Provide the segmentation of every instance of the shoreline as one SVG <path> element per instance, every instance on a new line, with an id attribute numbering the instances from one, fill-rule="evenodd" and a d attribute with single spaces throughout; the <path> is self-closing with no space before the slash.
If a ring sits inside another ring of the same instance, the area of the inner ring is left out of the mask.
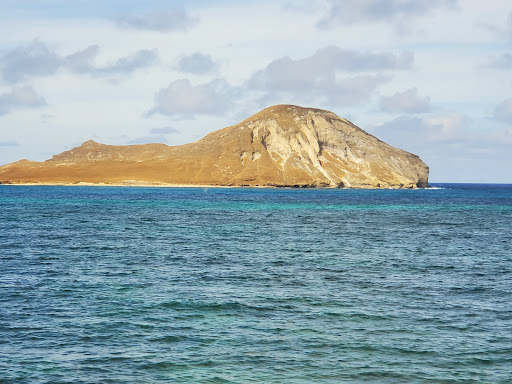
<path id="1" fill-rule="evenodd" d="M 351 187 L 321 186 L 312 186 L 290 185 L 283 186 L 271 185 L 264 186 L 260 185 L 256 186 L 244 185 L 219 185 L 197 184 L 170 184 L 164 183 L 160 184 L 146 183 L 143 182 L 139 183 L 94 183 L 90 182 L 68 183 L 38 182 L 36 183 L 0 183 L 0 186 L 51 186 L 74 187 L 126 187 L 163 188 L 246 188 L 269 189 L 317 189 L 334 190 L 338 189 L 361 190 L 406 190 L 427 189 L 430 187 L 396 187 L 392 186 L 386 187 L 376 187 L 372 186 L 364 187 Z"/>
<path id="2" fill-rule="evenodd" d="M 132 183 L 94 183 L 90 182 L 70 183 L 61 183 L 41 182 L 36 183 L 0 183 L 0 186 L 6 185 L 11 186 L 52 186 L 75 187 L 154 187 L 177 188 L 242 188 L 242 186 L 226 186 L 222 185 L 190 184 L 170 184 Z M 259 188 L 258 186 L 253 188 Z"/>

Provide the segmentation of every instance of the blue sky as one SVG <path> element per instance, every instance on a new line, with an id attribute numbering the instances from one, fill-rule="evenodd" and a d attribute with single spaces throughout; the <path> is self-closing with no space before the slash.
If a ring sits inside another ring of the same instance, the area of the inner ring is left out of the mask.
<path id="1" fill-rule="evenodd" d="M 512 182 L 512 3 L 502 0 L 360 0 L 260 1 L 256 2 L 222 1 L 127 1 L 3 0 L 0 4 L 0 165 L 21 159 L 43 160 L 90 139 L 109 144 L 130 144 L 156 142 L 178 145 L 197 140 L 210 132 L 235 123 L 272 104 L 294 104 L 331 110 L 392 145 L 417 154 L 429 165 L 431 182 Z"/>

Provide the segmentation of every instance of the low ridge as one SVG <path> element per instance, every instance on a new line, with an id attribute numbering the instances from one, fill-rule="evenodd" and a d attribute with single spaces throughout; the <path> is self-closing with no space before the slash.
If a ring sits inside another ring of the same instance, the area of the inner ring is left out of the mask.
<path id="1" fill-rule="evenodd" d="M 31 183 L 60 184 L 78 184 L 83 183 L 133 185 L 163 185 L 266 186 L 382 188 L 405 188 L 426 187 L 428 183 L 428 167 L 418 156 L 390 146 L 346 120 L 329 111 L 290 105 L 277 105 L 265 109 L 238 124 L 213 132 L 197 142 L 180 146 L 168 146 L 164 144 L 153 144 L 118 146 L 100 144 L 92 140 L 86 141 L 80 146 L 59 154 L 44 162 L 20 161 L 0 167 L 0 183 L 8 184 Z"/>

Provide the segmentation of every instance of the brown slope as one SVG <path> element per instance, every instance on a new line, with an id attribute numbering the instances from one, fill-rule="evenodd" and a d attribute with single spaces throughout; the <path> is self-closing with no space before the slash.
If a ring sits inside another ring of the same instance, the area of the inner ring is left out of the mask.
<path id="1" fill-rule="evenodd" d="M 62 153 L 44 162 L 21 161 L 0 167 L 0 183 L 59 183 L 162 184 L 260 186 L 341 186 L 362 188 L 367 187 L 425 187 L 428 182 L 428 168 L 417 156 L 388 145 L 331 112 L 316 109 L 287 105 L 280 105 L 265 109 L 236 125 L 219 130 L 194 143 L 172 147 L 162 144 L 114 146 L 88 141 L 73 149 Z"/>

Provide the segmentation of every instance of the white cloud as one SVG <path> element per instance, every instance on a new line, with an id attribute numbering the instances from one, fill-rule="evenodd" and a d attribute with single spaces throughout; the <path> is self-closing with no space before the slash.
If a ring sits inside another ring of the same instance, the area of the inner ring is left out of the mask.
<path id="1" fill-rule="evenodd" d="M 422 121 L 425 131 L 424 140 L 430 142 L 456 142 L 467 138 L 468 130 L 472 123 L 470 118 L 468 116 L 458 113 L 450 113 L 446 114 L 425 117 Z"/>
<path id="2" fill-rule="evenodd" d="M 388 23 L 408 24 L 412 19 L 431 14 L 434 10 L 443 8 L 454 9 L 457 5 L 457 0 L 345 0 L 341 2 L 336 0 L 327 0 L 328 9 L 325 15 L 317 22 L 317 26 L 322 29 L 330 28 L 336 26 L 357 23 L 381 22 Z"/>
<path id="3" fill-rule="evenodd" d="M 92 68 L 91 74 L 98 75 L 106 75 L 129 74 L 141 68 L 145 68 L 151 66 L 157 58 L 156 50 L 143 49 L 137 51 L 131 55 L 117 59 L 114 63 L 101 67 Z"/>
<path id="4" fill-rule="evenodd" d="M 489 59 L 484 65 L 484 67 L 487 67 L 497 69 L 512 69 L 512 54 L 510 53 L 503 53 L 501 55 L 489 58 Z"/>
<path id="5" fill-rule="evenodd" d="M 207 83 L 196 85 L 192 85 L 188 79 L 182 79 L 171 82 L 167 88 L 162 89 L 155 94 L 155 105 L 153 109 L 148 112 L 148 116 L 157 113 L 184 118 L 189 118 L 197 114 L 210 114 L 214 115 L 224 113 L 228 108 L 233 89 L 228 83 L 223 80 L 217 79 Z"/>
<path id="6" fill-rule="evenodd" d="M 24 86 L 22 87 L 13 87 L 10 92 L 0 95 L 0 115 L 6 114 L 14 110 L 28 108 L 36 108 L 41 107 L 47 105 L 46 100 L 35 92 L 32 87 L 28 86 Z"/>
<path id="7" fill-rule="evenodd" d="M 37 40 L 34 40 L 26 46 L 20 46 L 10 51 L 1 57 L 0 61 L 0 65 L 2 69 L 2 75 L 5 80 L 9 82 L 14 83 L 21 81 L 27 76 L 46 76 L 54 74 L 58 69 L 61 64 L 61 60 L 57 54 L 49 49 L 45 44 Z"/>
<path id="8" fill-rule="evenodd" d="M 512 124 L 512 98 L 509 98 L 500 103 L 495 109 L 494 111 L 494 115 L 496 119 Z"/>
<path id="9" fill-rule="evenodd" d="M 290 88 L 300 88 L 304 85 L 318 84 L 334 80 L 337 71 L 358 72 L 410 69 L 415 61 L 412 52 L 405 52 L 398 54 L 388 52 L 382 53 L 361 52 L 352 50 L 345 50 L 335 46 L 330 46 L 318 50 L 312 55 L 303 59 L 295 60 L 289 57 L 283 57 L 268 64 L 265 69 L 256 73 L 252 78 L 249 83 L 259 88 L 263 87 Z"/>
<path id="10" fill-rule="evenodd" d="M 83 50 L 78 51 L 65 57 L 65 64 L 72 72 L 79 73 L 89 73 L 94 71 L 94 65 L 93 63 L 100 50 L 98 45 L 93 45 L 88 47 Z"/>
<path id="11" fill-rule="evenodd" d="M 118 18 L 117 22 L 119 26 L 127 28 L 132 28 L 144 30 L 158 31 L 159 32 L 184 31 L 194 26 L 198 22 L 197 18 L 193 17 L 183 8 L 175 8 L 177 9 L 163 11 L 162 10 L 141 14 L 132 14 L 123 16 Z"/>
<path id="12" fill-rule="evenodd" d="M 217 68 L 217 64 L 210 55 L 203 54 L 199 52 L 196 52 L 190 55 L 181 57 L 177 62 L 176 69 L 180 71 L 195 74 L 207 74 Z"/>
<path id="13" fill-rule="evenodd" d="M 477 24 L 482 28 L 491 32 L 496 36 L 501 38 L 510 39 L 512 40 L 512 10 L 507 14 L 504 24 L 502 18 L 499 23 L 491 23 L 487 21 L 482 22 Z M 504 10 L 500 9 L 501 12 L 500 15 L 503 16 L 503 11 Z"/>
<path id="14" fill-rule="evenodd" d="M 0 65 L 3 78 L 9 82 L 14 83 L 20 82 L 29 77 L 42 77 L 54 75 L 60 69 L 68 70 L 74 73 L 83 74 L 88 74 L 94 76 L 107 76 L 129 74 L 141 68 L 145 68 L 150 66 L 157 60 L 157 51 L 146 49 L 139 50 L 128 56 L 118 58 L 115 62 L 106 65 L 100 66 L 95 65 L 94 62 L 100 50 L 98 45 L 93 45 L 63 57 L 59 55 L 44 43 L 37 40 L 35 40 L 25 46 L 20 46 L 6 53 L 0 60 Z"/>
<path id="15" fill-rule="evenodd" d="M 271 98 L 272 94 L 290 93 L 293 98 L 306 99 L 316 96 L 324 102 L 336 105 L 353 105 L 368 99 L 379 85 L 389 80 L 389 77 L 375 72 L 381 71 L 407 69 L 411 68 L 414 59 L 412 53 L 406 52 L 400 54 L 388 53 L 374 53 L 345 50 L 334 46 L 330 46 L 319 50 L 311 56 L 301 59 L 295 60 L 289 57 L 284 57 L 271 62 L 264 69 L 257 72 L 246 82 L 246 88 L 267 92 L 266 99 Z M 354 76 L 340 77 L 341 72 L 371 72 L 367 74 L 359 74 Z"/>
<path id="16" fill-rule="evenodd" d="M 505 33 L 511 40 L 512 38 L 512 11 L 510 11 L 507 18 L 506 23 L 505 29 Z"/>
<path id="17" fill-rule="evenodd" d="M 342 79 L 337 81 L 332 87 L 325 89 L 328 102 L 337 105 L 355 105 L 369 100 L 374 93 L 378 86 L 390 80 L 390 77 L 379 75 L 362 75 Z M 321 89 L 317 89 L 316 91 L 319 95 L 324 91 Z"/>
<path id="18" fill-rule="evenodd" d="M 398 92 L 391 96 L 387 97 L 381 97 L 380 104 L 382 110 L 387 112 L 410 113 L 421 113 L 430 111 L 430 98 L 428 97 L 421 98 L 418 94 L 418 88 L 411 88 L 402 92 Z"/>
<path id="19" fill-rule="evenodd" d="M 502 173 L 504 169 L 503 164 L 509 164 L 512 160 L 510 149 L 512 142 L 512 129 L 502 130 L 486 131 L 467 115 L 456 113 L 447 113 L 422 117 L 401 116 L 393 120 L 378 125 L 369 131 L 382 140 L 394 146 L 419 155 L 430 167 L 430 182 L 497 182 L 509 182 L 508 175 Z"/>
<path id="20" fill-rule="evenodd" d="M 387 138 L 394 142 L 398 142 L 407 146 L 413 143 L 423 145 L 426 143 L 436 144 L 443 143 L 456 143 L 462 141 L 469 136 L 469 128 L 473 122 L 465 115 L 457 113 L 445 113 L 422 118 L 409 116 L 401 116 L 391 121 L 378 125 L 374 130 L 377 134 Z"/>

